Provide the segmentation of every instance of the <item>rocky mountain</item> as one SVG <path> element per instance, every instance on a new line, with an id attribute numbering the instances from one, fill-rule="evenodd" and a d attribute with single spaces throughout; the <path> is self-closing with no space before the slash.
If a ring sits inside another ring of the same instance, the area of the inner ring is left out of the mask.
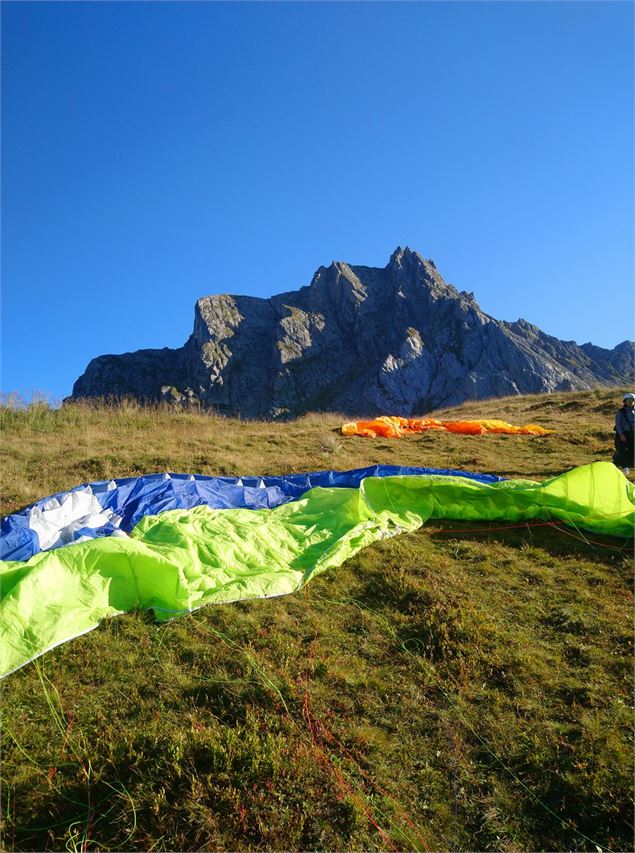
<path id="1" fill-rule="evenodd" d="M 151 401 L 196 402 L 222 413 L 252 418 L 294 417 L 308 411 L 331 410 L 354 415 L 396 414 L 409 417 L 469 400 L 517 394 L 582 389 L 609 384 L 633 383 L 635 344 L 626 340 L 611 350 L 554 338 L 522 319 L 512 323 L 496 320 L 481 311 L 472 293 L 460 292 L 443 280 L 433 261 L 399 246 L 383 269 L 336 262 L 318 269 L 309 285 L 268 299 L 223 294 L 203 297 L 196 302 L 193 333 L 183 347 L 101 356 L 93 359 L 75 384 L 71 398 L 128 396 Z"/>

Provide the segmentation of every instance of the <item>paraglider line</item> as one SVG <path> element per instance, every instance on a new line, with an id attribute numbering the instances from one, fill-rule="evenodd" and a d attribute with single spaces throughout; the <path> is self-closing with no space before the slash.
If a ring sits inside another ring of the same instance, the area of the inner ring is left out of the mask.
<path id="1" fill-rule="evenodd" d="M 426 851 L 430 849 L 420 831 L 399 803 L 375 781 L 359 764 L 353 755 L 326 726 L 323 721 L 314 714 L 310 706 L 309 687 L 309 665 L 313 656 L 315 645 L 318 639 L 317 626 L 309 649 L 305 674 L 305 687 L 303 709 L 304 716 L 315 746 L 327 759 L 340 783 L 346 785 L 341 773 L 332 760 L 322 749 L 322 732 L 328 740 L 338 746 L 355 766 L 360 773 L 377 790 L 398 806 L 406 822 L 414 831 Z M 369 820 L 386 840 L 390 844 L 383 831 L 362 806 L 364 812 Z M 309 602 L 306 586 L 304 592 L 305 602 Z"/>
<path id="2" fill-rule="evenodd" d="M 439 690 L 454 709 L 457 715 L 466 727 L 478 740 L 492 757 L 512 779 L 524 789 L 531 798 L 547 812 L 557 819 L 563 827 L 571 829 L 578 836 L 594 845 L 598 851 L 605 851 L 605 853 L 614 853 L 610 847 L 601 847 L 597 841 L 586 835 L 577 828 L 571 819 L 566 820 L 559 815 L 545 803 L 538 796 L 495 752 L 489 742 L 472 725 L 469 721 L 466 714 L 460 709 L 459 705 L 445 689 L 433 666 L 428 667 L 419 657 L 414 655 L 397 635 L 395 630 L 387 619 L 366 605 L 362 604 L 353 598 L 348 598 L 343 601 L 332 600 L 318 594 L 321 600 L 331 603 L 337 603 L 343 606 L 354 605 L 363 613 L 367 613 L 383 625 L 386 630 L 390 633 L 406 655 L 413 658 L 416 664 L 423 669 L 435 682 Z M 460 690 L 461 686 L 456 678 L 447 671 L 446 676 L 453 682 L 455 687 Z"/>
<path id="3" fill-rule="evenodd" d="M 311 743 L 318 757 L 332 772 L 341 788 L 357 802 L 366 795 L 362 788 L 356 796 L 354 790 L 357 786 L 347 782 L 329 754 L 322 745 L 318 727 L 334 742 L 339 744 L 338 740 L 327 728 L 322 721 L 313 714 L 308 703 L 306 715 L 304 700 L 310 698 L 306 684 L 307 670 L 305 670 L 305 693 L 296 696 L 302 704 L 303 715 L 311 737 Z M 234 641 L 225 633 L 197 621 L 196 625 L 202 632 L 211 634 L 227 646 L 246 655 L 251 664 L 260 671 L 261 676 L 268 686 L 277 693 L 287 713 L 288 720 L 302 732 L 302 728 L 294 718 L 279 690 L 262 668 L 240 644 Z M 386 792 L 363 770 L 352 754 L 350 759 L 362 776 L 381 793 L 385 795 L 398 808 L 405 820 L 415 831 L 421 841 L 424 850 L 429 851 L 430 849 L 420 832 L 408 817 L 403 807 L 393 796 Z M 369 810 L 360 802 L 360 807 L 370 822 L 384 838 L 392 851 L 396 853 L 400 849 L 394 847 Z M 269 667 L 275 671 L 283 682 L 290 680 L 288 674 L 268 660 Z M 417 851 L 417 846 L 403 829 L 397 825 L 393 824 L 394 831 L 407 838 Z M 379 812 L 389 823 L 393 822 L 375 806 L 375 812 Z M 298 685 L 291 680 L 290 685 L 298 689 Z M 304 593 L 307 598 L 308 591 L 305 587 Z M 312 645 L 318 638 L 316 633 Z"/>

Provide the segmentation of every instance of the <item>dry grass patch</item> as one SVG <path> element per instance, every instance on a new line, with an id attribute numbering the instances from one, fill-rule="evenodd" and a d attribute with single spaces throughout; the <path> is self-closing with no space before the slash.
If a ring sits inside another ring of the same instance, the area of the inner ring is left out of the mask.
<path id="1" fill-rule="evenodd" d="M 434 432 L 392 441 L 342 437 L 338 431 L 345 418 L 337 413 L 310 414 L 285 424 L 221 418 L 212 414 L 175 412 L 165 407 L 146 408 L 129 403 L 121 407 L 73 405 L 56 410 L 39 403 L 22 410 L 3 407 L 0 485 L 2 513 L 7 513 L 46 494 L 70 488 L 87 481 L 167 471 L 234 476 L 250 474 L 279 474 L 335 467 L 342 470 L 373 464 L 388 464 L 454 468 L 544 479 L 580 464 L 612 457 L 613 414 L 619 405 L 621 389 L 599 389 L 595 391 L 507 398 L 466 404 L 457 408 L 430 413 L 441 418 L 471 419 L 495 416 L 516 423 L 534 422 L 557 431 L 555 436 L 465 436 Z"/>

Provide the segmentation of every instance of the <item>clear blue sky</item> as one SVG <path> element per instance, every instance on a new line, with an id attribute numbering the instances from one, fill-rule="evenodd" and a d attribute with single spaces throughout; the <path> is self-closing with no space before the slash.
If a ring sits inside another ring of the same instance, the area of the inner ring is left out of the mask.
<path id="1" fill-rule="evenodd" d="M 434 259 L 445 280 L 474 293 L 482 309 L 499 319 L 526 318 L 557 337 L 610 347 L 633 336 L 633 7 L 630 2 L 234 3 L 2 3 L 2 389 L 29 395 L 34 389 L 62 398 L 95 355 L 183 344 L 191 331 L 196 298 L 222 292 L 267 296 L 307 284 L 317 266 L 336 260 L 383 267 L 396 245 L 407 245 Z"/>

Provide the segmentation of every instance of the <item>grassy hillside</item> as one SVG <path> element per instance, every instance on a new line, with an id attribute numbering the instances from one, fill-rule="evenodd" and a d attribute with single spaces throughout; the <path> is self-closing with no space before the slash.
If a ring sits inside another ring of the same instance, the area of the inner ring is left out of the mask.
<path id="1" fill-rule="evenodd" d="M 3 682 L 2 846 L 8 850 L 632 850 L 632 758 L 632 544 L 543 524 L 514 526 L 433 522 L 419 531 L 375 544 L 293 597 L 210 607 L 160 627 L 145 612 L 122 616 L 58 648 Z M 398 441 L 341 438 L 338 415 L 311 415 L 289 424 L 271 424 L 141 409 L 133 404 L 114 409 L 33 407 L 2 411 L 2 514 L 80 482 L 167 470 L 213 474 L 273 474 L 384 463 L 460 468 L 541 479 L 612 454 L 612 420 L 622 394 L 613 390 L 486 401 L 439 413 L 453 418 L 496 417 L 555 428 L 558 434 L 543 438 L 425 434 Z"/>

